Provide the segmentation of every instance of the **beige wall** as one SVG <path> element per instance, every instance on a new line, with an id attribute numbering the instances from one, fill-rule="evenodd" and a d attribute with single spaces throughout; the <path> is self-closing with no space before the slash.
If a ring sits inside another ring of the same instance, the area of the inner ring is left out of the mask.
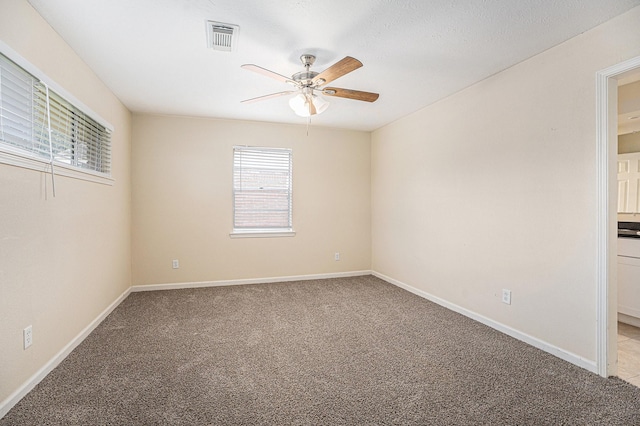
<path id="1" fill-rule="evenodd" d="M 24 0 L 2 0 L 0 7 L 0 39 L 114 126 L 112 159 L 115 184 L 110 186 L 58 176 L 56 180 L 57 198 L 51 198 L 51 177 L 38 172 L 0 164 L 0 403 L 13 393 L 124 292 L 130 285 L 130 114 L 124 107 L 62 40 Z M 33 325 L 33 345 L 25 351 L 22 347 L 22 329 L 29 325 Z M 45 198 L 45 180 L 48 194 Z"/>
<path id="2" fill-rule="evenodd" d="M 132 180 L 133 202 L 133 285 L 195 282 L 277 277 L 370 270 L 370 133 L 311 127 L 307 137 L 305 125 L 298 126 L 252 122 L 161 116 L 137 115 L 133 116 Z M 293 148 L 293 222 L 295 237 L 231 239 L 229 235 L 232 228 L 232 148 L 235 144 Z M 180 269 L 172 269 L 172 259 L 180 260 Z M 334 252 L 341 252 L 341 261 L 334 261 Z"/>
<path id="3" fill-rule="evenodd" d="M 595 72 L 639 55 L 640 7 L 456 94 L 372 133 L 372 269 L 590 361 L 596 360 L 596 230 L 597 210 Z M 502 288 L 512 290 L 512 306 L 501 303 Z"/>

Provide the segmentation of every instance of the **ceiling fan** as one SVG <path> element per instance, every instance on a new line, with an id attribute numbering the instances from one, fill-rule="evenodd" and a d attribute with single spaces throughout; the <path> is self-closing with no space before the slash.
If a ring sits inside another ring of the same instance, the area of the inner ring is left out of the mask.
<path id="1" fill-rule="evenodd" d="M 369 102 L 375 102 L 380 94 L 355 90 L 324 86 L 332 81 L 353 71 L 364 65 L 358 60 L 348 56 L 334 64 L 320 73 L 310 70 L 316 59 L 315 55 L 303 54 L 300 58 L 305 70 L 294 74 L 290 78 L 253 64 L 246 64 L 240 67 L 292 85 L 296 89 L 271 94 L 249 99 L 242 101 L 244 104 L 292 94 L 297 94 L 289 100 L 289 104 L 297 115 L 307 117 L 321 113 L 327 109 L 330 104 L 318 94 L 339 97 Z"/>

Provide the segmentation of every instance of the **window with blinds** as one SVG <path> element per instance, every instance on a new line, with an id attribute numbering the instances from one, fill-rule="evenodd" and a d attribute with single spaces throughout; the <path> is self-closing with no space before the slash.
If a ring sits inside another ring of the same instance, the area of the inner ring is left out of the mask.
<path id="1" fill-rule="evenodd" d="M 111 169 L 111 135 L 108 129 L 91 118 L 43 83 L 35 76 L 25 70 L 0 53 L 0 145 L 22 154 L 38 158 L 50 162 L 66 165 L 83 170 L 87 170 L 109 176 Z"/>
<path id="2" fill-rule="evenodd" d="M 234 150 L 233 177 L 233 203 L 234 209 L 233 222 L 234 232 L 238 233 L 247 232 L 292 232 L 292 149 L 253 147 L 245 147 L 235 146 Z"/>

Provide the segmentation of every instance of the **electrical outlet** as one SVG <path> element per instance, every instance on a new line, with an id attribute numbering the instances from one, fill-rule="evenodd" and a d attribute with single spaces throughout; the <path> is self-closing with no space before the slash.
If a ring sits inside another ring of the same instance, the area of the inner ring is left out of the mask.
<path id="1" fill-rule="evenodd" d="M 174 269 L 178 269 L 179 267 L 179 261 L 178 259 L 174 259 L 172 262 L 172 268 Z"/>
<path id="2" fill-rule="evenodd" d="M 23 330 L 23 341 L 24 349 L 26 349 L 32 345 L 33 341 L 32 330 L 32 326 L 30 325 L 24 329 Z"/>
<path id="3" fill-rule="evenodd" d="M 507 289 L 503 289 L 502 292 L 502 302 L 509 305 L 511 304 L 511 291 Z"/>
<path id="4" fill-rule="evenodd" d="M 340 253 L 338 252 L 337 251 L 334 255 L 334 260 L 336 261 L 340 261 Z"/>

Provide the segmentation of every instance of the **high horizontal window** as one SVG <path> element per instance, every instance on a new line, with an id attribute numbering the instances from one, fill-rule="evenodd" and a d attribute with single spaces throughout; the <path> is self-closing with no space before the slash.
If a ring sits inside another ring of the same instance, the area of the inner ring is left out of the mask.
<path id="1" fill-rule="evenodd" d="M 0 147 L 8 148 L 13 152 L 43 160 L 50 163 L 98 173 L 105 176 L 111 176 L 111 131 L 89 116 L 53 90 L 34 75 L 27 71 L 0 53 Z"/>
<path id="2" fill-rule="evenodd" d="M 233 174 L 233 205 L 234 209 L 233 226 L 235 233 L 263 233 L 292 232 L 292 154 L 291 149 L 235 146 L 234 151 Z"/>

